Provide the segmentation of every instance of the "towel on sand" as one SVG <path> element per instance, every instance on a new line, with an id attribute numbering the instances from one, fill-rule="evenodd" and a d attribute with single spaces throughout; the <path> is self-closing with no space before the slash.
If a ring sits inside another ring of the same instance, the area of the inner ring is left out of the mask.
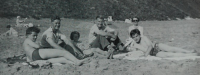
<path id="1" fill-rule="evenodd" d="M 1 62 L 8 64 L 8 66 L 12 66 L 17 64 L 15 63 L 21 63 L 22 65 L 26 65 L 30 67 L 31 68 L 40 68 L 38 67 L 43 68 L 47 68 L 45 69 L 50 68 L 52 68 L 52 66 L 57 65 L 59 66 L 63 64 L 57 63 L 53 63 L 53 64 L 44 60 L 39 60 L 31 62 L 27 62 L 26 59 L 26 55 L 24 54 L 20 54 L 22 55 L 14 55 L 13 57 L 3 58 L 5 59 L 0 59 L 0 63 Z"/>
<path id="2" fill-rule="evenodd" d="M 179 61 L 180 60 L 184 60 L 189 59 L 194 60 L 198 58 L 200 58 L 200 56 L 193 56 L 179 57 L 173 57 L 163 58 L 152 56 L 150 56 L 144 57 L 143 54 L 144 56 L 143 52 L 139 51 L 135 51 L 126 53 L 120 54 L 119 54 L 112 56 L 115 58 L 121 58 L 131 60 L 146 60 L 150 61 L 155 60 L 164 60 L 162 59 L 167 60 L 175 60 Z"/>

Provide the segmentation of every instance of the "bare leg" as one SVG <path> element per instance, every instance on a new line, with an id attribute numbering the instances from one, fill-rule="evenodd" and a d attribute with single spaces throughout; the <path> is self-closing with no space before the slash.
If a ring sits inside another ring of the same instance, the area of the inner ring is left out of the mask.
<path id="1" fill-rule="evenodd" d="M 193 53 L 195 51 L 191 51 L 183 49 L 176 47 L 169 46 L 165 44 L 159 43 L 158 46 L 160 50 L 170 52 L 184 53 Z"/>
<path id="2" fill-rule="evenodd" d="M 59 58 L 53 58 L 46 60 L 52 63 L 56 63 L 69 64 L 75 64 L 71 61 L 66 59 L 67 58 L 61 57 L 57 57 Z"/>
<path id="3" fill-rule="evenodd" d="M 93 53 L 97 53 L 96 52 L 103 55 L 106 55 L 107 52 L 99 49 L 100 48 L 91 48 L 91 50 Z"/>
<path id="4" fill-rule="evenodd" d="M 179 57 L 192 56 L 197 56 L 197 53 L 179 53 L 165 52 L 161 52 L 163 51 L 159 52 L 155 55 L 158 57 L 163 57 L 161 58 L 170 57 Z"/>
<path id="5" fill-rule="evenodd" d="M 113 56 L 113 51 L 110 56 L 110 59 L 114 59 Z"/>
<path id="6" fill-rule="evenodd" d="M 75 57 L 73 56 L 75 55 L 73 55 L 67 51 L 55 49 L 41 49 L 40 48 L 39 53 L 41 57 L 41 58 L 46 59 L 54 58 L 59 57 L 63 57 L 72 61 L 76 64 L 74 65 L 79 65 L 83 64 L 84 60 L 79 60 Z"/>

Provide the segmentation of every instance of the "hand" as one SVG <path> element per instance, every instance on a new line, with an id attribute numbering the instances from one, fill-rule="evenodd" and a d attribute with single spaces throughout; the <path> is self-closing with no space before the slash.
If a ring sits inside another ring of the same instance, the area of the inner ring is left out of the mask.
<path id="1" fill-rule="evenodd" d="M 124 47 L 123 45 L 122 51 L 127 51 L 127 47 Z"/>
<path id="2" fill-rule="evenodd" d="M 87 50 L 91 48 L 91 45 L 86 45 L 84 49 L 85 50 Z"/>
<path id="3" fill-rule="evenodd" d="M 117 35 L 112 35 L 112 38 L 116 39 L 117 37 Z"/>
<path id="4" fill-rule="evenodd" d="M 81 58 L 81 59 L 84 58 L 84 54 L 83 54 L 79 51 L 78 50 L 74 50 L 75 55 Z"/>
<path id="5" fill-rule="evenodd" d="M 39 45 L 41 45 L 41 42 L 36 41 L 35 43 Z"/>
<path id="6" fill-rule="evenodd" d="M 118 36 L 115 35 L 111 36 L 110 40 L 111 39 L 113 41 L 114 41 L 118 38 L 116 37 Z"/>
<path id="7" fill-rule="evenodd" d="M 94 32 L 93 35 L 96 36 L 97 36 L 97 33 Z"/>

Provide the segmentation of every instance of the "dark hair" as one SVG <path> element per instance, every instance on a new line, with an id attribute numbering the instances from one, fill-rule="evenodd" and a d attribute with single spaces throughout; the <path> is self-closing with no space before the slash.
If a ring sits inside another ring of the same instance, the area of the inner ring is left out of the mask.
<path id="1" fill-rule="evenodd" d="M 61 20 L 59 16 L 54 16 L 52 17 L 51 18 L 51 22 L 53 22 L 55 20 Z"/>
<path id="2" fill-rule="evenodd" d="M 133 29 L 132 31 L 131 29 L 130 36 L 131 38 L 132 36 L 133 35 L 137 34 L 140 35 L 140 31 L 137 29 Z"/>
<path id="3" fill-rule="evenodd" d="M 139 22 L 141 20 L 137 17 L 133 17 L 138 19 L 135 21 Z M 134 22 L 133 18 L 132 17 L 132 22 Z"/>
<path id="4" fill-rule="evenodd" d="M 11 25 L 7 25 L 6 28 L 11 28 Z"/>
<path id="5" fill-rule="evenodd" d="M 79 39 L 80 37 L 80 33 L 77 31 L 73 31 L 72 33 L 71 31 L 70 38 L 71 40 L 75 40 L 73 38 L 74 34 L 78 34 Z"/>
<path id="6" fill-rule="evenodd" d="M 40 31 L 40 29 L 36 27 L 29 27 L 28 29 L 27 27 L 26 34 L 27 35 L 33 34 L 31 33 L 34 32 L 39 33 Z"/>
<path id="7" fill-rule="evenodd" d="M 96 20 L 97 19 L 99 18 L 104 20 L 104 16 L 103 15 L 100 15 L 96 16 Z"/>

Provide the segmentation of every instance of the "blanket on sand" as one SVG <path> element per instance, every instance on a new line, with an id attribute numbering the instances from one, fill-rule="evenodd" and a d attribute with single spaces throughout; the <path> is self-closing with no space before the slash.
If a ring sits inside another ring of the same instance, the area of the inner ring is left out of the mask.
<path id="1" fill-rule="evenodd" d="M 144 56 L 143 52 L 139 51 L 132 51 L 134 52 L 130 52 L 121 54 L 117 54 L 112 57 L 117 58 L 119 58 L 131 60 L 150 60 L 148 61 L 157 60 L 175 60 L 179 61 L 180 60 L 184 60 L 189 59 L 194 60 L 198 58 L 200 58 L 200 56 L 193 56 L 179 57 L 174 57 L 162 58 L 154 56 L 150 56 L 144 57 L 143 54 Z"/>

